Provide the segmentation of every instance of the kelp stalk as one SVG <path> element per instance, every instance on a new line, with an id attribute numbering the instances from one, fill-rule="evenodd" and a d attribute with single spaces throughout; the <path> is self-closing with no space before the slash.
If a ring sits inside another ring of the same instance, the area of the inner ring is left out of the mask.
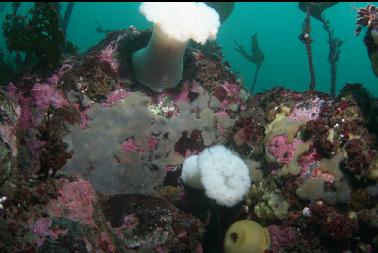
<path id="1" fill-rule="evenodd" d="M 303 24 L 302 28 L 302 32 L 299 38 L 305 45 L 306 50 L 308 58 L 309 68 L 311 79 L 310 78 L 309 90 L 314 92 L 316 85 L 315 75 L 313 63 L 312 50 L 311 46 L 312 40 L 310 36 L 311 28 L 311 24 L 310 19 L 311 17 L 310 8 L 307 4 L 306 7 L 306 17 Z"/>
<path id="2" fill-rule="evenodd" d="M 254 91 L 257 80 L 260 67 L 261 66 L 257 66 L 256 70 L 255 71 L 254 79 L 251 87 L 251 94 L 253 94 L 253 90 Z"/>
<path id="3" fill-rule="evenodd" d="M 61 25 L 65 36 L 66 38 L 67 29 L 69 22 L 69 21 L 71 17 L 74 5 L 74 2 L 69 2 L 65 11 L 63 19 Z"/>
<path id="4" fill-rule="evenodd" d="M 325 31 L 328 33 L 329 53 L 328 57 L 328 61 L 330 65 L 330 73 L 331 77 L 330 88 L 330 93 L 333 98 L 336 94 L 336 83 L 337 69 L 337 65 L 339 58 L 342 44 L 344 43 L 344 40 L 339 39 L 334 37 L 333 32 L 328 21 L 323 18 L 321 20 L 324 26 Z"/>
<path id="5" fill-rule="evenodd" d="M 60 26 L 63 32 L 65 37 L 66 37 L 67 29 L 72 13 L 74 5 L 74 2 L 70 2 L 68 3 L 64 13 L 64 15 L 62 18 L 61 11 L 61 3 L 59 2 L 55 2 L 53 3 L 52 3 L 55 10 L 56 10 L 59 21 Z"/>

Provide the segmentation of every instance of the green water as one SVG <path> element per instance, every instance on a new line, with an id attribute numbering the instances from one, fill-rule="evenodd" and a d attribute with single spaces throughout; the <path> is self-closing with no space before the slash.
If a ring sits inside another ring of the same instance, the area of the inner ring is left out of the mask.
<path id="1" fill-rule="evenodd" d="M 255 70 L 255 65 L 247 61 L 234 50 L 233 39 L 244 45 L 247 50 L 250 46 L 250 36 L 257 32 L 260 46 L 266 56 L 260 72 L 255 91 L 262 91 L 279 85 L 300 91 L 306 90 L 310 79 L 306 54 L 304 46 L 298 38 L 305 15 L 304 11 L 300 11 L 296 2 L 289 3 L 236 3 L 233 13 L 222 25 L 218 33 L 217 40 L 221 46 L 226 60 L 230 62 L 233 70 L 240 73 L 240 77 L 247 86 L 251 84 Z M 347 82 L 351 83 L 358 82 L 362 84 L 377 96 L 378 92 L 378 78 L 373 74 L 363 41 L 364 31 L 358 37 L 354 36 L 356 7 L 365 7 L 368 3 L 377 5 L 377 2 L 354 2 L 349 3 L 340 3 L 326 10 L 324 14 L 334 29 L 334 33 L 336 37 L 346 41 L 342 46 L 337 75 L 337 91 Z M 139 3 L 76 3 L 68 29 L 68 40 L 72 41 L 82 52 L 95 44 L 103 38 L 104 34 L 96 32 L 95 19 L 106 29 L 121 29 L 132 25 L 139 29 L 145 29 L 151 25 L 138 11 Z M 329 65 L 327 60 L 329 48 L 327 41 L 328 36 L 319 21 L 312 18 L 312 37 L 314 41 L 312 45 L 317 86 L 317 90 L 329 92 L 330 74 Z M 11 12 L 11 3 L 0 15 L 1 21 L 6 14 Z M 21 13 L 30 8 L 33 3 L 22 3 Z M 0 48 L 5 48 L 3 35 L 0 35 Z"/>

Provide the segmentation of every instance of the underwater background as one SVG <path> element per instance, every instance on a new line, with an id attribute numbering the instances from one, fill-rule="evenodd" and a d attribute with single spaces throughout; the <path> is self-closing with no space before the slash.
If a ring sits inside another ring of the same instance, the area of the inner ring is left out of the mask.
<path id="1" fill-rule="evenodd" d="M 232 14 L 221 26 L 217 36 L 217 41 L 222 48 L 225 60 L 229 61 L 234 72 L 238 72 L 246 87 L 250 87 L 255 71 L 256 66 L 249 62 L 234 50 L 234 40 L 249 50 L 252 35 L 257 33 L 260 47 L 266 56 L 260 71 L 255 90 L 257 92 L 267 90 L 277 86 L 282 86 L 299 91 L 307 90 L 310 77 L 305 46 L 298 38 L 305 15 L 298 7 L 298 2 L 289 2 L 287 3 L 236 3 Z M 378 81 L 372 70 L 362 36 L 354 36 L 356 10 L 354 8 L 363 7 L 369 4 L 377 4 L 377 2 L 342 2 L 324 11 L 324 15 L 334 30 L 335 37 L 346 41 L 342 45 L 337 71 L 337 91 L 346 83 L 360 83 L 376 96 L 378 92 Z M 86 3 L 78 2 L 74 7 L 67 33 L 67 39 L 72 42 L 83 52 L 104 38 L 106 34 L 96 32 L 97 25 L 95 20 L 105 29 L 117 30 L 126 28 L 132 25 L 139 29 L 145 29 L 151 27 L 151 23 L 147 21 L 139 11 L 140 2 L 124 3 L 109 2 L 105 3 Z M 329 50 L 327 34 L 318 20 L 311 19 L 312 30 L 311 35 L 313 39 L 312 48 L 317 87 L 319 91 L 329 92 L 330 76 L 330 68 L 327 60 Z M 0 15 L 1 23 L 7 13 L 11 13 L 11 3 L 9 3 Z M 34 3 L 23 3 L 20 8 L 20 13 L 25 13 Z M 4 36 L 0 34 L 0 48 L 5 50 Z M 62 3 L 64 9 L 67 3 Z"/>
<path id="2" fill-rule="evenodd" d="M 9 2 L 0 4 L 0 126 L 0 253 L 14 252 L 179 253 L 378 253 L 378 8 L 372 3 L 305 2 L 283 3 L 238 3 L 230 2 L 184 3 L 178 2 L 110 3 Z M 337 95 L 334 88 L 337 73 Z"/>

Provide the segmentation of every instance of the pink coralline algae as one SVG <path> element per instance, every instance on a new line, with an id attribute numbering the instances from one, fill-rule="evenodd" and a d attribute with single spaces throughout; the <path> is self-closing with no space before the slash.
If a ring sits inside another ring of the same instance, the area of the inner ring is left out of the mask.
<path id="1" fill-rule="evenodd" d="M 157 246 L 153 249 L 158 253 L 168 253 L 168 250 L 160 246 Z"/>
<path id="2" fill-rule="evenodd" d="M 136 228 L 139 224 L 140 223 L 137 216 L 134 214 L 128 214 L 130 215 L 126 215 L 122 220 L 121 226 L 113 228 L 110 222 L 106 223 L 110 230 L 111 230 L 116 234 L 122 237 L 125 230 L 126 231 L 131 231 Z"/>
<path id="3" fill-rule="evenodd" d="M 289 164 L 292 160 L 294 157 L 295 151 L 297 146 L 302 143 L 302 141 L 298 139 L 294 139 L 291 143 L 288 139 L 287 135 L 277 135 L 272 138 L 269 143 L 268 148 L 269 153 L 275 157 L 276 158 L 278 163 L 283 164 Z"/>
<path id="4" fill-rule="evenodd" d="M 271 225 L 267 227 L 270 235 L 271 249 L 272 253 L 276 253 L 281 252 L 282 248 L 289 247 L 295 244 L 299 239 L 299 235 L 295 228 L 291 227 L 283 226 Z"/>
<path id="5" fill-rule="evenodd" d="M 115 53 L 117 49 L 117 46 L 112 44 L 110 44 L 102 50 L 98 57 L 100 61 L 103 61 L 109 63 L 113 71 L 117 72 L 119 67 L 119 63 L 114 56 Z"/>
<path id="6" fill-rule="evenodd" d="M 156 149 L 159 142 L 159 140 L 153 136 L 150 136 L 148 140 L 148 149 L 151 151 Z"/>
<path id="7" fill-rule="evenodd" d="M 55 109 L 63 107 L 63 106 L 68 104 L 68 102 L 65 97 L 62 91 L 55 89 L 57 88 L 52 85 L 47 83 L 38 83 L 33 87 L 32 92 L 36 106 L 40 109 L 44 111 L 48 109 L 50 105 Z"/>
<path id="8" fill-rule="evenodd" d="M 128 214 L 130 215 L 126 215 L 123 219 L 123 224 L 126 228 L 131 229 L 133 229 L 139 224 L 138 219 L 135 214 Z"/>
<path id="9" fill-rule="evenodd" d="M 89 119 L 87 113 L 86 114 L 87 109 L 85 110 L 80 112 L 80 126 L 82 129 L 87 128 L 89 123 Z"/>
<path id="10" fill-rule="evenodd" d="M 297 121 L 303 121 L 316 120 L 319 116 L 320 110 L 322 105 L 324 101 L 317 97 L 309 102 L 303 102 L 296 105 L 293 109 L 289 116 L 290 119 Z"/>
<path id="11" fill-rule="evenodd" d="M 54 109 L 60 108 L 69 104 L 65 97 L 63 92 L 57 88 L 57 84 L 60 77 L 66 72 L 73 67 L 69 64 L 63 64 L 61 68 L 51 76 L 44 82 L 40 83 L 37 82 L 34 86 L 32 90 L 32 94 L 35 101 L 35 104 L 40 110 L 45 111 L 49 108 L 50 104 Z"/>
<path id="12" fill-rule="evenodd" d="M 233 104 L 239 105 L 243 111 L 244 109 L 244 104 L 241 100 L 240 95 L 241 86 L 240 85 L 226 82 L 222 85 L 217 87 L 214 92 L 214 96 L 218 98 L 220 102 L 220 108 L 223 110 L 231 109 L 228 107 Z"/>
<path id="13" fill-rule="evenodd" d="M 318 165 L 318 161 L 320 161 L 321 157 L 318 152 L 317 153 L 315 149 L 311 150 L 302 154 L 298 159 L 298 164 L 300 165 L 301 169 L 301 176 L 303 177 L 307 177 L 311 174 L 313 167 Z"/>
<path id="14" fill-rule="evenodd" d="M 67 231 L 59 229 L 55 230 L 50 229 L 51 223 L 51 219 L 47 218 L 40 218 L 33 224 L 31 229 L 33 233 L 37 235 L 38 237 L 36 241 L 38 247 L 42 246 L 47 237 L 51 237 L 54 241 L 55 240 L 61 235 L 65 235 Z"/>
<path id="15" fill-rule="evenodd" d="M 55 74 L 54 74 L 44 82 L 37 82 L 34 86 L 31 91 L 32 97 L 25 96 L 22 90 L 15 87 L 12 83 L 9 85 L 7 94 L 9 98 L 18 102 L 20 106 L 19 119 L 18 126 L 23 129 L 27 129 L 31 127 L 38 127 L 42 121 L 44 114 L 49 108 L 50 106 L 55 109 L 61 108 L 69 104 L 63 92 L 57 88 L 57 83 L 59 79 L 59 76 L 63 74 L 66 69 L 70 67 L 70 65 L 65 65 Z"/>
<path id="16" fill-rule="evenodd" d="M 41 218 L 37 220 L 32 227 L 32 231 L 37 234 L 41 235 L 45 235 L 48 230 L 50 225 L 51 225 L 51 220 L 48 218 Z"/>
<path id="17" fill-rule="evenodd" d="M 301 174 L 300 174 L 302 178 L 309 178 L 311 177 L 318 178 L 324 181 L 332 184 L 334 181 L 334 177 L 331 173 L 325 172 L 322 171 L 319 162 L 321 158 L 320 154 L 315 150 L 313 149 L 311 150 L 306 152 L 301 155 L 298 159 L 298 164 L 300 165 L 301 169 Z"/>
<path id="18" fill-rule="evenodd" d="M 177 170 L 177 166 L 173 165 L 169 165 L 171 164 L 165 166 L 165 171 L 169 172 L 176 171 Z"/>
<path id="19" fill-rule="evenodd" d="M 30 127 L 32 124 L 32 99 L 29 97 L 22 97 L 19 90 L 13 85 L 10 85 L 10 86 L 8 90 L 8 96 L 13 99 L 17 101 L 17 99 L 20 106 L 20 114 L 18 122 L 18 127 L 22 129 L 26 129 Z"/>
<path id="20" fill-rule="evenodd" d="M 11 82 L 10 82 L 7 87 L 7 95 L 10 99 L 17 100 L 18 94 L 18 90 L 16 86 Z"/>
<path id="21" fill-rule="evenodd" d="M 87 113 L 90 108 L 91 107 L 88 107 L 83 110 L 80 109 L 80 107 L 81 107 L 79 103 L 74 103 L 73 106 L 74 106 L 76 110 L 80 112 L 80 128 L 84 129 L 87 128 L 90 120 L 87 114 Z"/>
<path id="22" fill-rule="evenodd" d="M 37 137 L 32 137 L 31 139 L 26 142 L 26 144 L 30 153 L 30 155 L 34 169 L 39 167 L 39 162 L 40 154 L 41 154 L 40 150 L 43 145 L 45 145 L 45 141 L 41 141 L 36 138 Z"/>
<path id="23" fill-rule="evenodd" d="M 116 102 L 126 98 L 130 95 L 130 92 L 126 91 L 125 90 L 121 88 L 122 89 L 117 89 L 113 91 L 108 95 L 106 101 L 101 105 L 106 106 L 110 106 Z"/>
<path id="24" fill-rule="evenodd" d="M 235 97 L 239 96 L 240 90 L 241 87 L 239 85 L 230 83 L 229 84 L 228 82 L 221 86 L 226 90 L 228 96 L 230 97 L 234 97 L 235 95 Z"/>
<path id="25" fill-rule="evenodd" d="M 185 82 L 182 87 L 178 94 L 171 94 L 176 102 L 176 103 L 181 102 L 185 103 L 189 103 L 189 95 L 190 91 L 196 87 L 195 85 L 191 85 L 189 82 Z"/>
<path id="26" fill-rule="evenodd" d="M 204 54 L 200 51 L 193 51 L 193 57 L 198 61 L 205 59 L 205 58 Z"/>
<path id="27" fill-rule="evenodd" d="M 334 176 L 332 174 L 327 172 L 323 172 L 320 168 L 316 168 L 313 172 L 313 177 L 315 177 L 319 178 L 325 182 L 332 184 L 334 181 Z"/>
<path id="28" fill-rule="evenodd" d="M 203 248 L 201 244 L 202 243 L 198 243 L 197 247 L 196 248 L 195 253 L 203 253 Z"/>
<path id="29" fill-rule="evenodd" d="M 103 232 L 100 234 L 100 238 L 99 245 L 101 249 L 106 249 L 107 251 L 105 252 L 111 252 L 109 253 L 116 252 L 116 249 L 112 242 L 107 233 Z"/>
<path id="30" fill-rule="evenodd" d="M 82 179 L 71 182 L 65 179 L 62 179 L 63 185 L 59 190 L 59 195 L 57 198 L 50 201 L 47 207 L 47 210 L 49 214 L 55 217 L 68 217 L 73 220 L 78 221 L 84 224 L 93 225 L 91 226 L 97 227 L 93 219 L 94 209 L 93 205 L 96 198 L 95 192 L 92 187 L 90 183 Z"/>
<path id="31" fill-rule="evenodd" d="M 61 108 L 69 104 L 63 92 L 57 88 L 57 82 L 60 76 L 63 72 L 62 68 L 58 72 L 58 74 L 54 74 L 44 82 L 35 84 L 31 91 L 32 93 L 32 97 L 24 96 L 21 90 L 17 89 L 14 85 L 10 85 L 8 89 L 8 96 L 13 99 L 18 101 L 20 108 L 20 114 L 18 126 L 23 129 L 27 129 L 31 127 L 38 127 L 42 121 L 44 114 L 49 108 L 50 106 L 55 109 Z"/>
<path id="32" fill-rule="evenodd" d="M 354 218 L 351 218 L 344 214 L 338 213 L 334 207 L 326 205 L 322 202 L 318 204 L 316 203 L 310 206 L 310 209 L 312 214 L 312 218 L 310 221 L 314 225 L 323 233 L 327 235 L 331 240 L 336 240 L 341 242 L 349 239 L 353 237 L 358 230 L 359 226 L 358 219 Z"/>
<path id="33" fill-rule="evenodd" d="M 189 103 L 190 101 L 190 94 L 191 92 L 196 93 L 198 93 L 198 86 L 196 83 L 192 83 L 188 81 L 187 81 L 182 85 L 181 89 L 176 89 L 166 90 L 164 91 L 156 97 L 155 102 L 157 104 L 161 103 L 166 97 L 171 97 L 175 105 L 177 105 L 177 103 Z"/>
<path id="34" fill-rule="evenodd" d="M 141 147 L 137 146 L 133 138 L 132 138 L 125 140 L 122 144 L 122 150 L 126 153 L 132 152 L 136 152 L 136 153 L 140 154 L 144 152 L 144 149 Z"/>

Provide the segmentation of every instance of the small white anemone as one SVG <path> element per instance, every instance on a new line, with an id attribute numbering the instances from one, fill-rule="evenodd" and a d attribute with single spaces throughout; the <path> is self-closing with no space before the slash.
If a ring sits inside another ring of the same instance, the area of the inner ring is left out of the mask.
<path id="1" fill-rule="evenodd" d="M 182 174 L 181 177 L 184 183 L 192 187 L 200 189 L 200 187 L 205 190 L 206 195 L 210 198 L 215 200 L 218 204 L 230 207 L 242 201 L 244 196 L 248 191 L 251 185 L 251 181 L 248 167 L 240 157 L 220 144 L 219 145 L 206 149 L 197 156 L 190 156 L 184 161 Z"/>
<path id="2" fill-rule="evenodd" d="M 134 70 L 137 80 L 154 91 L 161 92 L 162 90 L 175 87 L 179 83 L 182 78 L 183 64 L 183 57 L 189 40 L 191 39 L 199 43 L 203 44 L 208 40 L 215 40 L 220 24 L 218 12 L 203 3 L 189 2 L 143 2 L 140 7 L 141 12 L 146 18 L 146 19 L 154 23 L 153 34 L 147 46 L 135 52 L 132 57 Z"/>
<path id="3" fill-rule="evenodd" d="M 185 159 L 182 170 L 181 179 L 189 186 L 198 189 L 203 189 L 203 186 L 201 182 L 201 175 L 199 171 L 198 162 L 198 155 L 192 155 Z"/>

